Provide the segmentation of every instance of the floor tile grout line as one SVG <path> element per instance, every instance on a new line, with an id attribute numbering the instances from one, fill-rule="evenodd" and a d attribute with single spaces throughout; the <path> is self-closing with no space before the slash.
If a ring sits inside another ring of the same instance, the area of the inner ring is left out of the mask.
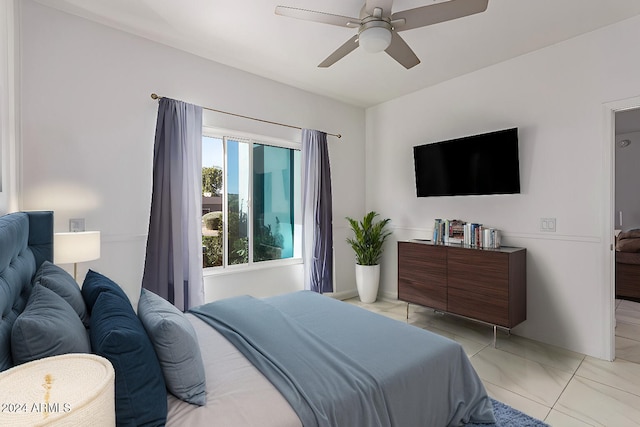
<path id="1" fill-rule="evenodd" d="M 486 345 L 486 342 L 484 340 L 480 341 L 479 339 L 471 338 L 467 336 L 460 335 L 458 332 L 454 332 L 443 328 L 438 326 L 437 324 L 433 324 L 433 322 L 429 321 L 427 326 L 430 326 L 434 328 L 450 334 L 452 334 L 481 345 Z M 464 328 L 466 328 L 470 329 L 471 328 L 463 325 Z M 426 329 L 424 327 L 420 326 L 422 329 Z"/>
<path id="2" fill-rule="evenodd" d="M 494 383 L 488 380 L 481 379 L 483 383 L 483 385 L 486 383 L 490 384 L 493 386 L 501 389 L 518 396 L 531 402 L 538 405 L 545 407 L 548 411 L 546 416 L 544 417 L 547 418 L 553 408 L 543 403 L 542 403 L 521 394 L 517 392 L 511 390 L 503 386 Z M 486 389 L 486 384 L 485 387 Z"/>
<path id="3" fill-rule="evenodd" d="M 627 339 L 625 340 L 633 341 L 640 344 L 640 340 L 632 338 L 627 337 L 623 335 L 615 335 L 615 337 L 620 338 Z"/>
<path id="4" fill-rule="evenodd" d="M 486 346 L 493 344 L 490 340 L 488 344 L 486 341 L 477 340 L 473 338 L 469 338 L 468 336 L 464 336 L 457 332 L 454 332 L 437 326 L 437 325 L 430 324 L 426 326 L 428 326 L 432 327 L 432 328 L 461 338 L 472 342 L 479 345 Z M 436 333 L 438 332 L 435 332 L 430 329 L 426 329 L 432 332 Z M 420 328 L 425 329 L 425 327 Z"/>
<path id="5" fill-rule="evenodd" d="M 483 347 L 470 356 L 468 356 L 470 360 L 477 355 L 486 349 L 491 346 L 491 343 L 490 343 L 483 345 Z"/>
<path id="6" fill-rule="evenodd" d="M 510 354 L 516 356 L 523 358 L 531 362 L 537 363 L 546 368 L 550 368 L 556 370 L 568 373 L 574 374 L 582 363 L 586 356 L 580 353 L 575 354 L 580 354 L 581 358 L 580 362 L 575 369 L 564 368 L 560 368 L 556 366 L 552 366 L 551 364 L 534 359 L 514 352 L 504 348 L 496 347 L 497 350 L 500 350 Z"/>
<path id="7" fill-rule="evenodd" d="M 568 387 L 574 379 L 575 378 L 578 371 L 584 362 L 586 358 L 584 355 L 580 363 L 576 369 L 573 373 L 571 377 L 567 382 L 560 393 L 559 394 L 552 407 L 553 410 L 556 406 L 558 402 L 562 397 Z"/>
<path id="8" fill-rule="evenodd" d="M 625 319 L 616 319 L 616 327 L 621 324 L 633 327 L 637 327 L 640 328 L 640 323 L 629 322 L 624 320 Z"/>
<path id="9" fill-rule="evenodd" d="M 615 360 L 619 359 L 624 361 L 630 363 L 638 365 L 640 365 L 640 361 L 639 363 L 637 360 L 631 360 L 627 359 L 623 356 L 617 356 L 617 354 Z"/>
<path id="10" fill-rule="evenodd" d="M 587 380 L 608 387 L 615 389 L 624 393 L 627 393 L 634 396 L 640 397 L 640 393 L 635 393 L 616 386 L 611 384 L 611 383 L 601 381 L 581 375 L 576 372 L 575 376 L 579 377 L 578 378 Z M 632 362 L 628 362 L 631 363 L 637 364 L 638 363 Z M 624 360 L 627 362 L 629 361 Z"/>
<path id="11" fill-rule="evenodd" d="M 560 371 L 566 374 L 570 374 L 570 372 L 546 365 L 544 365 L 539 362 L 517 354 L 507 352 L 499 349 L 494 350 L 500 351 L 528 362 L 536 364 L 543 368 L 547 369 L 549 368 L 555 370 Z M 498 385 L 497 386 L 501 388 L 523 397 L 531 401 L 535 402 L 544 406 L 548 408 L 548 403 L 540 402 L 530 397 L 527 397 L 521 394 L 503 386 Z M 571 381 L 575 375 L 575 371 L 568 380 L 564 387 L 562 389 L 551 408 L 553 408 L 566 389 L 566 388 Z M 486 381 L 492 384 L 497 385 L 491 382 L 482 378 L 479 373 L 480 378 L 483 382 Z M 583 359 L 580 363 L 581 364 L 584 359 L 584 356 Z"/>
<path id="12" fill-rule="evenodd" d="M 573 419 L 582 424 L 584 424 L 591 427 L 598 427 L 598 426 L 591 423 L 583 420 L 554 407 L 555 408 L 551 408 L 551 410 L 547 418 L 550 416 L 552 411 L 555 411 Z M 546 418 L 544 421 L 546 422 Z"/>

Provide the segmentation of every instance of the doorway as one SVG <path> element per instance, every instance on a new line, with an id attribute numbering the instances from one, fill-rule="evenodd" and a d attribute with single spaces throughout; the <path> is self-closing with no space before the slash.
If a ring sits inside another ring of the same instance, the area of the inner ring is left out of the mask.
<path id="1" fill-rule="evenodd" d="M 605 358 L 612 361 L 615 357 L 615 328 L 616 324 L 615 315 L 616 302 L 615 291 L 615 231 L 620 225 L 620 216 L 616 206 L 616 147 L 619 140 L 628 139 L 621 134 L 634 133 L 627 125 L 627 119 L 636 112 L 640 118 L 640 97 L 629 98 L 629 99 L 612 102 L 603 105 L 604 120 L 603 131 L 604 129 L 603 148 L 604 169 L 603 214 L 603 242 L 602 247 L 604 261 L 605 259 L 602 295 L 602 299 L 605 303 L 606 316 L 609 320 L 608 337 L 609 346 L 606 350 Z M 626 224 L 624 210 L 623 210 L 622 219 L 622 225 Z"/>
<path id="2" fill-rule="evenodd" d="M 623 231 L 640 228 L 640 197 L 638 197 L 637 189 L 640 182 L 640 171 L 638 167 L 640 163 L 640 108 L 615 112 L 615 159 L 614 163 L 615 185 L 615 229 Z"/>

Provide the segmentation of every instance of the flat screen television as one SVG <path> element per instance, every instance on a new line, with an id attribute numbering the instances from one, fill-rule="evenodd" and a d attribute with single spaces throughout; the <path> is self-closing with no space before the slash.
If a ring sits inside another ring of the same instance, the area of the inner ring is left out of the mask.
<path id="1" fill-rule="evenodd" d="M 509 194 L 520 193 L 519 155 L 517 127 L 493 132 L 422 145 L 414 146 L 414 160 L 417 197 L 472 195 Z"/>

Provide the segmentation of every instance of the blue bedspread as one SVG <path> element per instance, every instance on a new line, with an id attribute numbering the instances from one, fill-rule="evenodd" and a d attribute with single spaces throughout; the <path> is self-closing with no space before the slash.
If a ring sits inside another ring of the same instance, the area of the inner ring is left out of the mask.
<path id="1" fill-rule="evenodd" d="M 426 331 L 308 291 L 303 291 L 261 300 L 246 296 L 232 298 L 211 303 L 195 308 L 191 312 L 213 326 L 231 342 L 268 378 L 289 402 L 305 426 L 339 427 L 374 426 L 458 426 L 470 422 L 494 422 L 491 403 L 481 382 L 460 345 L 450 340 Z"/>

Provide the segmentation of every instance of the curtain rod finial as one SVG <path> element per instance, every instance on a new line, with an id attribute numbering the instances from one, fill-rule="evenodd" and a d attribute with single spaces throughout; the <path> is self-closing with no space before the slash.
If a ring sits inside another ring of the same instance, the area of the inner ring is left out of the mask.
<path id="1" fill-rule="evenodd" d="M 152 99 L 156 100 L 160 98 L 157 94 L 153 93 L 152 92 L 151 97 Z"/>

